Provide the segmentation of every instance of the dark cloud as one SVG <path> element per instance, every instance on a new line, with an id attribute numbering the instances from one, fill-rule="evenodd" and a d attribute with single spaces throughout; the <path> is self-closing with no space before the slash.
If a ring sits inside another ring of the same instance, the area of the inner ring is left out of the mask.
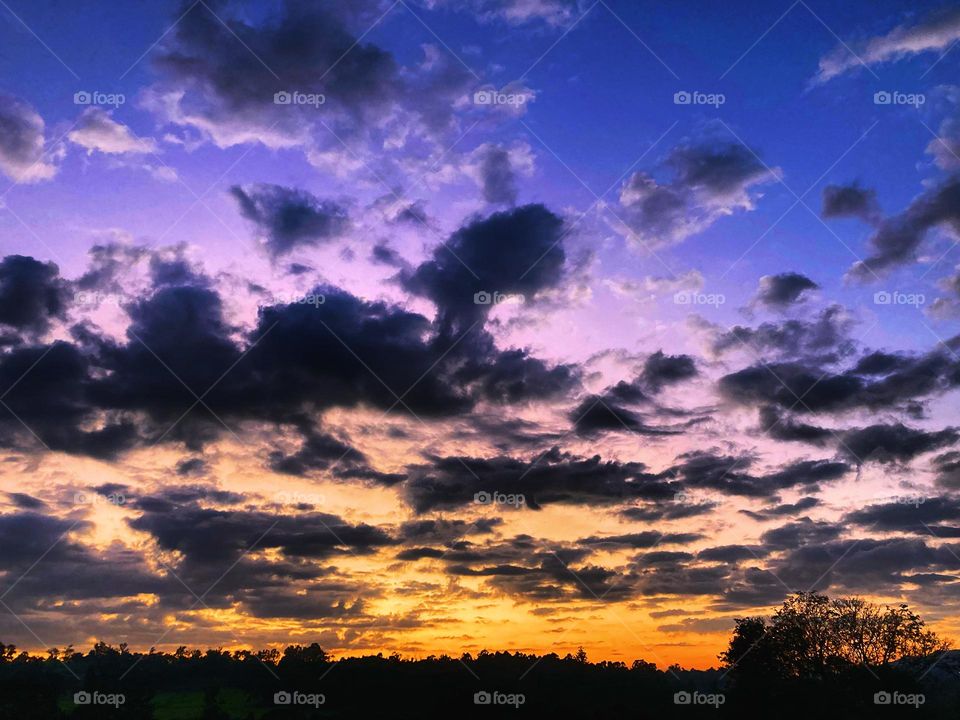
<path id="1" fill-rule="evenodd" d="M 115 241 L 94 244 L 88 251 L 88 268 L 74 284 L 80 291 L 99 290 L 110 292 L 120 292 L 119 279 L 144 258 L 150 255 L 149 248 Z"/>
<path id="2" fill-rule="evenodd" d="M 602 461 L 599 456 L 584 458 L 569 455 L 554 449 L 533 461 L 501 456 L 486 459 L 467 457 L 434 457 L 429 465 L 417 466 L 410 469 L 410 478 L 403 486 L 404 497 L 417 512 L 464 507 L 474 503 L 474 495 L 480 492 L 524 495 L 527 508 L 538 509 L 545 504 L 610 504 L 636 499 L 655 499 L 672 497 L 679 489 L 660 477 L 646 472 L 644 464 Z"/>
<path id="3" fill-rule="evenodd" d="M 697 376 L 698 372 L 695 359 L 687 355 L 668 356 L 659 350 L 647 357 L 638 376 L 630 381 L 621 381 L 605 390 L 599 395 L 587 395 L 568 415 L 578 435 L 587 437 L 606 432 L 633 432 L 651 436 L 680 434 L 683 430 L 682 426 L 651 425 L 640 413 L 626 406 L 650 404 L 651 416 L 659 419 L 666 416 L 675 416 L 683 413 L 651 405 L 652 397 L 669 385 L 674 385 Z"/>
<path id="4" fill-rule="evenodd" d="M 200 476 L 206 473 L 208 469 L 207 463 L 201 458 L 188 458 L 178 462 L 176 468 L 177 474 L 181 476 Z"/>
<path id="5" fill-rule="evenodd" d="M 272 4 L 269 13 L 249 14 L 234 3 L 218 0 L 203 6 L 184 2 L 171 16 L 171 30 L 153 55 L 153 66 L 162 79 L 145 92 L 145 105 L 164 120 L 210 139 L 221 147 L 257 142 L 272 148 L 302 148 L 312 164 L 337 172 L 354 163 L 368 145 L 373 162 L 383 161 L 386 148 L 397 148 L 397 138 L 429 142 L 453 127 L 454 107 L 477 81 L 472 73 L 438 45 L 423 44 L 421 61 L 402 66 L 392 54 L 371 42 L 367 36 L 385 10 L 378 2 L 322 3 L 287 0 Z"/>
<path id="6" fill-rule="evenodd" d="M 631 432 L 643 435 L 661 436 L 681 434 L 679 430 L 646 425 L 637 414 L 630 410 L 616 404 L 615 400 L 609 397 L 592 395 L 587 397 L 568 414 L 577 435 L 589 437 L 605 432 Z"/>
<path id="7" fill-rule="evenodd" d="M 7 446 L 35 450 L 39 442 L 42 448 L 108 459 L 138 442 L 137 430 L 131 421 L 116 414 L 99 410 L 94 401 L 96 393 L 89 360 L 78 348 L 68 343 L 59 341 L 47 346 L 26 346 L 17 348 L 0 357 L 0 387 L 10 390 L 3 400 L 9 411 L 0 421 L 0 442 Z M 88 428 L 99 421 L 99 429 Z"/>
<path id="8" fill-rule="evenodd" d="M 848 513 L 844 517 L 845 522 L 883 531 L 893 531 L 911 533 L 926 536 L 932 535 L 936 537 L 960 537 L 960 500 L 951 496 L 925 497 L 919 494 L 913 497 L 907 495 L 897 501 L 873 505 Z M 944 528 L 943 523 L 949 524 Z"/>
<path id="9" fill-rule="evenodd" d="M 48 329 L 52 320 L 65 318 L 69 298 L 68 285 L 59 275 L 59 268 L 54 263 L 42 263 L 30 257 L 9 254 L 0 263 L 0 323 L 20 331 L 42 333 Z"/>
<path id="10" fill-rule="evenodd" d="M 756 520 L 761 521 L 785 516 L 794 515 L 801 513 L 821 505 L 821 501 L 815 497 L 804 497 L 794 503 L 785 503 L 761 509 L 757 511 L 747 510 L 741 510 L 740 512 Z"/>
<path id="11" fill-rule="evenodd" d="M 702 501 L 698 502 L 685 502 L 683 494 L 679 493 L 673 500 L 650 503 L 639 506 L 629 507 L 620 511 L 619 516 L 631 521 L 652 521 L 687 518 L 710 513 L 719 507 L 719 503 Z"/>
<path id="12" fill-rule="evenodd" d="M 845 308 L 835 304 L 826 308 L 812 320 L 791 319 L 780 322 L 765 322 L 755 328 L 736 326 L 726 331 L 714 331 L 711 344 L 713 352 L 719 355 L 731 350 L 742 350 L 754 355 L 768 353 L 793 359 L 806 358 L 816 358 L 826 360 L 835 360 L 850 354 L 854 348 L 849 336 L 852 320 Z"/>
<path id="13" fill-rule="evenodd" d="M 761 536 L 762 543 L 772 549 L 793 549 L 805 545 L 820 544 L 835 540 L 842 534 L 842 527 L 828 522 L 813 521 L 806 516 L 798 520 L 765 532 Z"/>
<path id="14" fill-rule="evenodd" d="M 737 210 L 753 210 L 753 200 L 749 191 L 756 185 L 772 181 L 776 178 L 751 151 L 738 143 L 706 142 L 699 144 L 686 144 L 674 148 L 665 162 L 666 169 L 673 175 L 669 182 L 661 183 L 645 172 L 636 172 L 621 187 L 620 201 L 625 213 L 624 219 L 632 230 L 647 244 L 660 245 L 676 243 L 707 228 L 720 218 Z"/>
<path id="15" fill-rule="evenodd" d="M 211 132 L 227 145 L 234 135 L 242 137 L 261 127 L 264 132 L 278 123 L 274 130 L 300 134 L 304 115 L 325 110 L 327 104 L 361 121 L 376 119 L 396 98 L 399 84 L 397 63 L 389 53 L 356 38 L 348 28 L 348 12 L 301 2 L 284 2 L 260 25 L 238 18 L 222 0 L 211 4 L 211 12 L 185 4 L 174 14 L 180 18 L 153 58 L 154 67 L 173 84 L 188 92 L 179 109 L 185 121 Z M 277 92 L 324 94 L 326 102 L 320 107 L 298 107 L 291 104 L 273 105 Z M 187 120 L 198 113 L 203 119 Z"/>
<path id="16" fill-rule="evenodd" d="M 824 188 L 822 195 L 822 217 L 829 218 L 856 217 L 867 223 L 874 224 L 879 220 L 881 214 L 875 191 L 870 189 L 865 189 L 854 183 L 850 185 L 829 185 Z"/>
<path id="17" fill-rule="evenodd" d="M 501 146 L 489 145 L 485 149 L 481 156 L 479 169 L 481 178 L 484 199 L 489 203 L 511 205 L 515 204 L 517 195 L 516 178 L 513 170 L 509 151 Z"/>
<path id="18" fill-rule="evenodd" d="M 871 461 L 884 464 L 893 463 L 905 463 L 922 454 L 948 446 L 960 439 L 960 435 L 953 427 L 938 431 L 928 431 L 912 428 L 898 423 L 889 425 L 879 424 L 847 431 L 843 435 L 839 450 L 853 461 L 859 463 Z"/>
<path id="19" fill-rule="evenodd" d="M 164 494 L 138 500 L 136 505 L 142 514 L 128 521 L 132 529 L 150 534 L 163 551 L 177 553 L 176 573 L 189 587 L 211 589 L 204 601 L 212 607 L 224 607 L 236 602 L 255 604 L 265 590 L 286 588 L 293 596 L 297 589 L 311 586 L 312 581 L 327 576 L 330 571 L 315 563 L 335 557 L 367 555 L 397 543 L 385 530 L 366 524 L 352 524 L 335 515 L 313 512 L 275 514 L 261 510 L 239 509 L 222 510 L 206 507 L 190 496 L 180 498 Z M 258 613 L 264 616 L 283 616 L 282 608 L 274 611 L 262 606 Z M 326 613 L 321 607 L 313 610 L 320 618 Z M 275 560 L 266 557 L 272 550 L 278 554 Z"/>
<path id="20" fill-rule="evenodd" d="M 937 481 L 938 485 L 950 489 L 960 489 L 960 452 L 952 451 L 939 455 L 933 459 L 933 466 L 938 471 Z"/>
<path id="21" fill-rule="evenodd" d="M 168 581 L 151 575 L 142 556 L 137 552 L 114 545 L 102 550 L 85 547 L 79 539 L 93 527 L 86 521 L 54 517 L 29 511 L 0 515 L 0 542 L 4 549 L 0 561 L 0 570 L 9 580 L 18 579 L 17 583 L 8 582 L 9 589 L 3 600 L 18 613 L 55 601 L 79 601 L 95 598 L 119 598 L 144 593 L 162 593 L 174 590 Z"/>
<path id="22" fill-rule="evenodd" d="M 704 549 L 697 553 L 697 558 L 706 561 L 728 563 L 736 563 L 744 561 L 757 561 L 761 558 L 769 553 L 769 550 L 761 546 L 729 545 Z"/>
<path id="23" fill-rule="evenodd" d="M 16 492 L 12 493 L 6 493 L 9 500 L 15 507 L 26 510 L 38 510 L 46 508 L 46 503 L 28 494 Z"/>
<path id="24" fill-rule="evenodd" d="M 19 183 L 30 183 L 52 178 L 57 172 L 55 153 L 46 153 L 44 147 L 44 138 L 45 124 L 42 118 L 31 106 L 19 99 L 5 94 L 0 94 L 0 171 L 12 180 Z"/>
<path id="25" fill-rule="evenodd" d="M 371 252 L 371 260 L 376 263 L 397 268 L 409 268 L 408 264 L 397 251 L 384 243 L 381 243 L 374 246 Z"/>
<path id="26" fill-rule="evenodd" d="M 605 549 L 616 548 L 647 549 L 662 545 L 681 544 L 690 544 L 704 537 L 698 533 L 664 533 L 652 531 L 606 536 L 590 536 L 577 540 L 577 544 L 589 546 L 600 546 Z"/>
<path id="27" fill-rule="evenodd" d="M 74 329 L 75 343 L 59 342 L 47 347 L 18 346 L 0 356 L 0 382 L 14 389 L 8 396 L 8 406 L 50 449 L 109 457 L 145 439 L 183 442 L 194 451 L 226 431 L 239 432 L 246 420 L 291 426 L 302 436 L 301 450 L 291 453 L 279 449 L 269 458 L 277 469 L 302 474 L 332 466 L 334 455 L 344 455 L 342 475 L 392 484 L 401 476 L 380 474 L 315 427 L 315 418 L 326 408 L 364 405 L 424 416 L 452 415 L 470 409 L 482 400 L 494 403 L 524 403 L 573 391 L 579 384 L 579 370 L 573 366 L 550 366 L 520 350 L 499 351 L 489 333 L 479 329 L 466 339 L 446 336 L 426 318 L 383 303 L 367 303 L 334 287 L 318 287 L 304 297 L 324 298 L 322 303 L 296 302 L 262 307 L 254 330 L 246 334 L 226 321 L 224 302 L 211 280 L 176 254 L 152 255 L 149 265 L 152 287 L 123 307 L 130 319 L 125 341 L 117 342 L 79 325 Z M 0 423 L 0 441 L 20 447 L 29 437 L 23 425 L 12 417 Z M 15 258 L 5 268 L 25 266 L 50 286 L 54 268 Z M 34 315 L 14 320 L 41 326 L 45 319 Z M 51 301 L 47 314 L 62 310 Z"/>
<path id="28" fill-rule="evenodd" d="M 787 272 L 774 275 L 762 276 L 753 302 L 770 308 L 783 309 L 801 300 L 804 293 L 819 288 L 819 285 L 804 275 L 793 272 Z"/>
<path id="29" fill-rule="evenodd" d="M 960 179 L 952 177 L 937 185 L 926 190 L 919 196 L 901 213 L 884 219 L 870 240 L 872 254 L 864 260 L 856 263 L 849 272 L 850 277 L 861 280 L 870 280 L 895 268 L 915 261 L 920 247 L 930 230 L 944 224 L 956 231 L 960 231 Z"/>
<path id="30" fill-rule="evenodd" d="M 803 442 L 822 447 L 832 439 L 837 438 L 837 433 L 832 429 L 798 421 L 786 413 L 773 406 L 762 406 L 759 413 L 759 429 L 765 434 L 777 440 Z"/>
<path id="31" fill-rule="evenodd" d="M 785 489 L 797 487 L 811 487 L 823 482 L 830 482 L 841 478 L 851 470 L 846 463 L 823 460 L 807 460 L 790 463 L 768 474 L 756 474 L 749 472 L 755 459 L 747 454 L 734 457 L 721 455 L 706 451 L 692 451 L 678 456 L 678 463 L 664 471 L 663 476 L 680 481 L 684 489 L 701 489 L 716 490 L 726 494 L 753 497 L 770 497 Z"/>
<path id="32" fill-rule="evenodd" d="M 688 355 L 667 356 L 661 349 L 647 358 L 639 379 L 653 392 L 657 392 L 666 385 L 678 383 L 697 376 L 697 369 L 694 359 Z"/>
<path id="33" fill-rule="evenodd" d="M 280 257 L 302 247 L 313 247 L 330 241 L 344 234 L 350 225 L 347 209 L 333 200 L 322 200 L 303 190 L 275 185 L 260 184 L 247 187 L 233 186 L 230 193 L 237 199 L 244 217 L 256 224 L 264 239 L 264 247 L 272 258 Z"/>
<path id="34" fill-rule="evenodd" d="M 824 429 L 806 425 L 791 425 L 789 420 L 772 425 L 781 414 L 777 407 L 798 413 L 837 412 L 858 408 L 877 409 L 907 409 L 921 399 L 942 394 L 956 387 L 960 381 L 957 362 L 947 352 L 937 349 L 921 355 L 871 353 L 862 357 L 850 369 L 838 371 L 800 362 L 784 362 L 760 364 L 726 375 L 719 380 L 718 388 L 726 398 L 739 404 L 764 406 L 760 421 L 784 439 L 808 439 L 814 443 L 825 440 Z"/>
<path id="35" fill-rule="evenodd" d="M 438 322 L 445 331 L 464 331 L 473 324 L 485 319 L 491 308 L 494 294 L 519 295 L 529 301 L 540 291 L 556 286 L 561 281 L 566 256 L 563 245 L 563 221 L 541 205 L 528 205 L 513 210 L 496 213 L 486 218 L 476 220 L 456 232 L 433 252 L 433 257 L 405 276 L 402 282 L 408 291 L 431 299 L 438 307 Z"/>

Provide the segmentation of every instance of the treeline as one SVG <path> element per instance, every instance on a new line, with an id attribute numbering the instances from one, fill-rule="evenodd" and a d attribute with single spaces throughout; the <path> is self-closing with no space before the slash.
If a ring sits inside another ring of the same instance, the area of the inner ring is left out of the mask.
<path id="1" fill-rule="evenodd" d="M 0 644 L 0 720 L 114 718 L 206 720 L 296 718 L 451 718 L 534 717 L 580 718 L 747 717 L 809 718 L 814 712 L 847 718 L 903 717 L 956 718 L 960 707 L 960 682 L 946 643 L 925 627 L 923 621 L 906 607 L 881 608 L 856 599 L 831 600 L 815 593 L 791 596 L 771 618 L 738 619 L 720 668 L 702 671 L 672 667 L 660 671 L 650 662 L 590 662 L 585 651 L 566 656 L 500 652 L 409 659 L 381 655 L 333 659 L 317 644 L 262 651 L 187 650 L 141 653 L 99 642 L 87 652 L 51 650 L 42 658 Z"/>

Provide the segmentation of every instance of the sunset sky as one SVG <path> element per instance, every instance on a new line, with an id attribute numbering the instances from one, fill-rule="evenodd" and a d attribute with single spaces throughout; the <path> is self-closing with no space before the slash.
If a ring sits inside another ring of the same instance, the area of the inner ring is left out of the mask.
<path id="1" fill-rule="evenodd" d="M 36 651 L 103 640 L 135 647 L 273 647 L 317 641 L 336 656 L 395 651 L 407 656 L 501 650 L 566 654 L 583 645 L 591 658 L 714 666 L 737 616 L 768 614 L 789 592 L 816 590 L 914 606 L 942 635 L 960 639 L 960 355 L 960 48 L 960 9 L 937 1 L 631 2 L 621 0 L 402 0 L 106 3 L 0 0 L 0 641 Z"/>

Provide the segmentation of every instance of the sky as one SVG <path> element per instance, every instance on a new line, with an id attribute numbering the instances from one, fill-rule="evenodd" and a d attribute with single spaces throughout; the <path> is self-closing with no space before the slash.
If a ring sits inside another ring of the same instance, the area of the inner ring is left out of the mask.
<path id="1" fill-rule="evenodd" d="M 942 635 L 957 637 L 960 557 L 960 249 L 959 9 L 939 2 L 622 2 L 618 0 L 452 0 L 112 3 L 4 0 L 0 13 L 0 640 L 36 651 L 103 640 L 135 647 L 275 647 L 316 641 L 337 656 L 391 651 L 414 657 L 503 649 L 564 655 L 583 645 L 591 658 L 714 666 L 737 616 L 769 614 L 790 592 L 813 590 L 914 606 Z"/>

